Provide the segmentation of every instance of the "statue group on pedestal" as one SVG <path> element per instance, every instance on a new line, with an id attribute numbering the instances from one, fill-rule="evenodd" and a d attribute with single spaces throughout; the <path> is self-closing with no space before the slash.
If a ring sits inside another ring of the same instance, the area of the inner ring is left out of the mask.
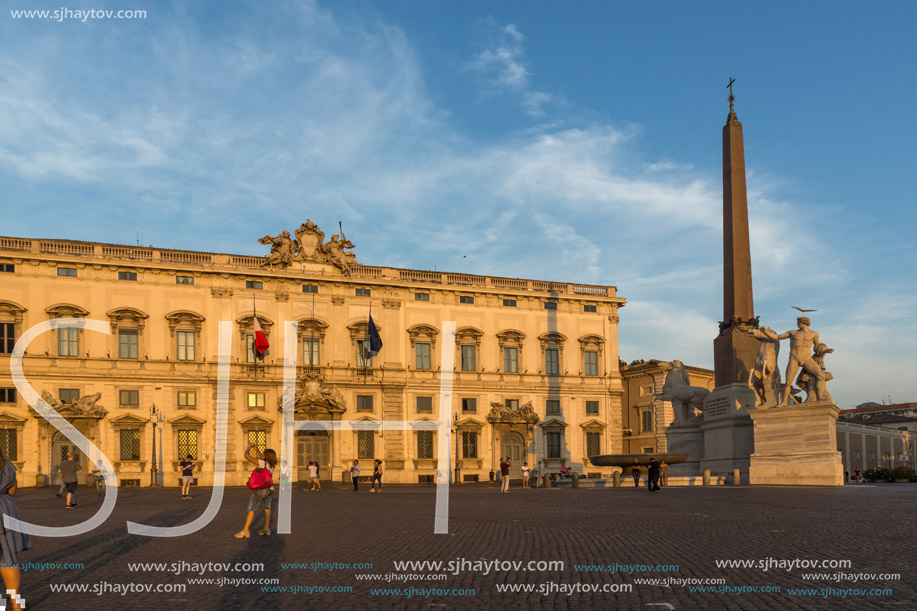
<path id="1" fill-rule="evenodd" d="M 265 256 L 263 265 L 279 265 L 283 267 L 291 265 L 294 260 L 334 264 L 346 274 L 356 265 L 355 254 L 344 249 L 354 249 L 354 244 L 348 240 L 342 230 L 340 235 L 334 234 L 328 242 L 324 242 L 325 233 L 310 219 L 294 231 L 295 239 L 290 237 L 290 233 L 286 230 L 274 237 L 267 235 L 259 239 L 259 243 L 271 245 L 271 253 Z"/>
<path id="2" fill-rule="evenodd" d="M 661 362 L 660 366 L 667 371 L 662 393 L 655 394 L 653 398 L 671 402 L 674 410 L 674 417 L 673 424 L 683 424 L 693 419 L 703 411 L 704 400 L 710 392 L 707 388 L 691 386 L 690 379 L 683 363 L 679 359 L 668 362 Z"/>
<path id="3" fill-rule="evenodd" d="M 785 406 L 789 404 L 794 376 L 796 385 L 806 393 L 805 403 L 833 401 L 827 390 L 826 382 L 833 379 L 833 375 L 825 369 L 824 357 L 834 350 L 820 342 L 819 334 L 810 328 L 811 320 L 803 315 L 797 319 L 797 329 L 778 334 L 768 327 L 749 330 L 750 334 L 761 341 L 754 368 L 749 375 L 749 386 L 756 391 L 758 407 Z M 790 339 L 790 354 L 786 369 L 785 384 L 781 384 L 780 374 L 777 363 L 777 357 L 779 353 L 779 342 L 784 339 Z"/>

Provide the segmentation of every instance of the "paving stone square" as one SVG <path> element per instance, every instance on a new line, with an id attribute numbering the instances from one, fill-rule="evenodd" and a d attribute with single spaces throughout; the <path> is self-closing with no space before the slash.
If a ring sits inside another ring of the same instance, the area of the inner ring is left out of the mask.
<path id="1" fill-rule="evenodd" d="M 178 538 L 153 538 L 127 534 L 126 520 L 163 526 L 187 523 L 202 513 L 212 489 L 193 489 L 194 499 L 181 500 L 178 489 L 119 489 L 115 512 L 103 525 L 83 535 L 63 538 L 32 537 L 32 548 L 18 559 L 35 567 L 23 572 L 23 591 L 30 609 L 517 609 L 915 609 L 915 529 L 913 517 L 917 486 L 910 484 L 853 485 L 837 488 L 767 487 L 673 487 L 654 494 L 641 487 L 524 490 L 516 486 L 507 495 L 486 484 L 450 487 L 449 534 L 434 534 L 435 486 L 386 486 L 381 495 L 326 482 L 322 493 L 293 488 L 292 534 L 258 536 L 262 519 L 258 516 L 248 539 L 233 538 L 243 523 L 249 492 L 241 488 L 226 488 L 218 516 L 198 533 Z M 88 519 L 102 503 L 94 491 L 81 486 L 76 510 L 65 510 L 54 488 L 22 489 L 16 497 L 25 521 L 58 527 Z M 844 568 L 786 568 L 786 561 L 850 561 Z M 456 562 L 458 570 L 398 567 L 401 561 Z M 772 565 L 768 568 L 718 568 L 717 560 L 748 560 Z M 123 583 L 150 587 L 161 591 L 123 593 Z M 61 585 L 86 588 L 87 592 L 60 591 Z M 81 568 L 48 568 L 63 563 L 75 563 Z M 239 584 L 239 579 L 277 581 Z M 207 563 L 231 564 L 227 570 Z M 685 582 L 715 579 L 723 583 Z"/>

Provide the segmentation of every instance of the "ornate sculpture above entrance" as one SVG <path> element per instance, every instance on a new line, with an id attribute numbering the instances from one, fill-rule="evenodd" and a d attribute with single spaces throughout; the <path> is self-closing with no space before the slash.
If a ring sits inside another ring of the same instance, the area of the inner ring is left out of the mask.
<path id="1" fill-rule="evenodd" d="M 339 390 L 331 386 L 326 385 L 319 372 L 310 370 L 303 378 L 301 389 L 295 394 L 294 405 L 296 414 L 306 416 L 306 419 L 314 420 L 341 414 L 347 411 L 343 395 Z M 282 397 L 278 401 L 278 409 L 282 409 Z"/>
<path id="2" fill-rule="evenodd" d="M 525 424 L 532 425 L 538 422 L 539 416 L 535 413 L 531 400 L 514 410 L 501 403 L 495 402 L 491 402 L 491 409 L 486 418 L 491 424 Z"/>
<path id="3" fill-rule="evenodd" d="M 324 242 L 325 234 L 314 222 L 308 220 L 294 231 L 295 239 L 290 237 L 290 233 L 286 230 L 274 237 L 267 235 L 259 239 L 259 244 L 271 244 L 271 252 L 264 257 L 263 265 L 279 265 L 283 267 L 291 265 L 294 260 L 332 264 L 348 275 L 355 265 L 360 265 L 355 259 L 355 254 L 344 249 L 354 249 L 354 244 L 342 233 L 333 235 L 329 241 Z"/>

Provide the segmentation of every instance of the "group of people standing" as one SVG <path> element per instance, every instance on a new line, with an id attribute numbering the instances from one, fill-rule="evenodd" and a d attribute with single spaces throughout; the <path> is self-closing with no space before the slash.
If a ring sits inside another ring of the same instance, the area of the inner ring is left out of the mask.
<path id="1" fill-rule="evenodd" d="M 664 460 L 660 462 L 653 457 L 647 464 L 647 485 L 650 492 L 659 492 L 662 487 L 666 487 L 668 483 L 669 466 Z M 639 487 L 641 476 L 641 463 L 635 458 L 631 468 L 631 473 L 634 480 L 635 487 Z"/>
<path id="2" fill-rule="evenodd" d="M 501 493 L 509 493 L 511 459 L 508 457 L 500 457 L 501 488 Z M 522 478 L 522 488 L 530 488 L 530 476 L 531 470 L 526 461 L 523 463 L 520 469 Z M 491 483 L 493 483 L 493 477 L 491 477 Z"/>

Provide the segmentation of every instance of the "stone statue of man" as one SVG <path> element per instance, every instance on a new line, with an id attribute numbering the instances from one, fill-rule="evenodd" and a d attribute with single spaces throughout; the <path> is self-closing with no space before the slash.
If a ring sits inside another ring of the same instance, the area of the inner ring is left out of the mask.
<path id="1" fill-rule="evenodd" d="M 778 341 L 789 338 L 790 342 L 790 353 L 785 376 L 786 384 L 780 405 L 787 406 L 792 386 L 792 382 L 800 368 L 810 374 L 815 381 L 815 388 L 816 400 L 822 400 L 827 399 L 826 378 L 824 371 L 813 358 L 813 350 L 819 343 L 819 334 L 808 327 L 811 323 L 807 316 L 797 317 L 797 328 L 778 335 L 771 330 L 766 328 L 762 330 L 766 337 Z"/>

